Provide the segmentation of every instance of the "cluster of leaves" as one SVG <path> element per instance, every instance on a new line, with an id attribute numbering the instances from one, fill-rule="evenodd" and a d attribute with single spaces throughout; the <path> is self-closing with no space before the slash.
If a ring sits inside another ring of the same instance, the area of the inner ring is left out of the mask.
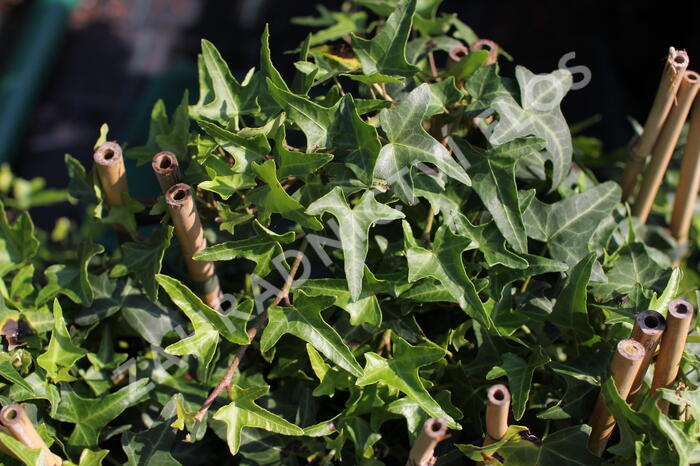
<path id="1" fill-rule="evenodd" d="M 596 179 L 597 141 L 572 136 L 558 106 L 573 78 L 566 69 L 540 76 L 518 66 L 514 79 L 501 77 L 498 63 L 488 64 L 488 51 L 474 50 L 456 64 L 447 59 L 449 50 L 479 38 L 453 14 L 438 14 L 439 0 L 358 0 L 339 13 L 320 8 L 320 16 L 295 21 L 320 28 L 300 46 L 293 76 L 285 80 L 271 62 L 268 31 L 263 32 L 259 66 L 238 81 L 212 44 L 204 40 L 199 60 L 200 98 L 191 106 L 187 94 L 170 119 L 161 101 L 154 107 L 147 144 L 125 150 L 142 165 L 161 149 L 176 153 L 186 182 L 194 187 L 210 246 L 195 258 L 215 261 L 223 289 L 234 303 L 229 310 L 209 308 L 189 289 L 162 198 L 140 214 L 156 225 L 140 229 L 136 215 L 149 204 L 127 198 L 124 205 L 107 209 L 95 175 L 67 155 L 70 199 L 86 205 L 87 217 L 79 227 L 62 220 L 50 237 L 34 228 L 27 208 L 64 198 L 65 193 L 46 193 L 39 182 L 14 179 L 7 169 L 0 170 L 0 295 L 0 326 L 6 351 L 0 353 L 0 403 L 23 402 L 53 451 L 81 465 L 100 465 L 105 457 L 130 464 L 194 464 L 222 460 L 221 449 L 231 450 L 237 464 L 400 464 L 427 417 L 444 417 L 453 433 L 437 452 L 445 463 L 460 464 L 494 454 L 508 465 L 600 464 L 586 449 L 588 415 L 601 387 L 621 427 L 604 461 L 625 464 L 685 464 L 700 461 L 700 391 L 697 387 L 698 356 L 688 351 L 680 368 L 685 390 L 642 396 L 632 408 L 622 401 L 605 371 L 616 340 L 628 337 L 635 312 L 649 308 L 662 311 L 673 296 L 688 295 L 697 285 L 694 272 L 670 268 L 677 251 L 663 228 L 642 226 L 628 215 L 615 182 Z M 512 427 L 501 441 L 481 449 L 485 390 L 495 382 L 507 383 L 512 393 Z M 229 386 L 199 423 L 195 415 L 242 345 L 252 344 Z M 268 308 L 288 274 L 291 258 L 307 248 L 290 298 Z M 114 222 L 122 224 L 134 238 L 110 248 L 98 243 Z M 654 406 L 659 395 L 687 409 L 687 422 L 661 413 Z M 252 343 L 246 331 L 262 312 L 270 319 Z M 7 445 L 29 464 L 38 461 L 34 453 L 8 440 Z"/>

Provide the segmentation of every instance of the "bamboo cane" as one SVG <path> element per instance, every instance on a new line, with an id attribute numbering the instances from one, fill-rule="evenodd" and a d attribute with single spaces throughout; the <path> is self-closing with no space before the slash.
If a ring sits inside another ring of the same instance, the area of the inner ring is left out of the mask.
<path id="1" fill-rule="evenodd" d="M 448 428 L 445 420 L 438 418 L 430 418 L 424 423 L 423 428 L 410 451 L 409 456 L 406 466 L 431 466 L 436 463 L 436 459 L 434 455 L 434 451 L 438 443 L 443 440 L 446 436 Z"/>
<path id="2" fill-rule="evenodd" d="M 652 150 L 652 156 L 641 183 L 639 191 L 632 208 L 632 214 L 638 217 L 642 222 L 646 222 L 654 200 L 660 186 L 692 104 L 700 86 L 700 74 L 686 70 L 677 94 L 677 103 L 671 110 Z"/>
<path id="3" fill-rule="evenodd" d="M 466 56 L 469 52 L 469 48 L 463 45 L 459 45 L 450 49 L 448 53 L 449 58 L 453 63 L 458 62 Z M 449 67 L 449 61 L 448 64 Z"/>
<path id="4" fill-rule="evenodd" d="M 689 64 L 688 56 L 684 50 L 677 51 L 671 46 L 669 52 L 654 101 L 645 123 L 643 131 L 639 138 L 631 148 L 629 158 L 621 181 L 622 193 L 622 200 L 626 201 L 633 192 L 644 161 L 651 152 L 673 103 L 682 78 Z"/>
<path id="5" fill-rule="evenodd" d="M 169 188 L 165 195 L 165 200 L 172 219 L 189 275 L 194 284 L 199 286 L 198 294 L 210 307 L 217 308 L 221 292 L 215 273 L 214 263 L 210 261 L 197 261 L 192 258 L 195 253 L 205 249 L 207 245 L 199 215 L 194 200 L 191 187 L 183 182 Z"/>
<path id="6" fill-rule="evenodd" d="M 666 327 L 666 323 L 664 317 L 658 312 L 651 310 L 646 310 L 637 314 L 630 338 L 640 343 L 645 348 L 645 353 L 627 398 L 629 399 L 641 389 L 645 375 L 658 346 L 658 343 Z"/>
<path id="7" fill-rule="evenodd" d="M 497 61 L 498 57 L 499 48 L 498 44 L 491 40 L 485 39 L 479 39 L 471 45 L 472 50 L 486 50 L 488 53 L 488 58 L 484 65 L 489 65 L 494 63 Z"/>
<path id="8" fill-rule="evenodd" d="M 631 339 L 626 339 L 619 342 L 610 366 L 610 372 L 621 398 L 626 399 L 645 355 L 645 348 L 638 342 Z M 592 428 L 588 443 L 589 450 L 600 457 L 605 449 L 616 423 L 614 418 L 606 406 L 602 393 L 598 399 L 588 423 Z"/>
<path id="9" fill-rule="evenodd" d="M 32 423 L 29 419 L 23 406 L 19 404 L 14 404 L 3 407 L 0 411 L 0 421 L 11 433 L 13 437 L 31 449 L 36 449 L 41 448 L 44 452 L 45 462 L 46 466 L 60 466 L 62 463 L 62 459 L 56 455 L 52 453 L 46 444 L 40 436 Z"/>
<path id="10" fill-rule="evenodd" d="M 490 387 L 487 393 L 486 424 L 486 436 L 483 443 L 484 446 L 499 441 L 506 433 L 508 426 L 508 420 L 511 398 L 510 392 L 506 386 L 502 384 L 497 384 Z"/>
<path id="11" fill-rule="evenodd" d="M 182 181 L 178 162 L 176 156 L 171 152 L 164 151 L 156 154 L 152 160 L 152 167 L 162 191 L 164 194 L 172 186 Z"/>
<path id="12" fill-rule="evenodd" d="M 690 227 L 700 185 L 700 98 L 696 97 L 693 106 L 691 120 L 681 166 L 678 186 L 676 190 L 670 224 L 671 232 L 679 245 L 685 244 Z"/>
<path id="13" fill-rule="evenodd" d="M 108 206 L 123 205 L 122 193 L 128 192 L 128 186 L 122 151 L 121 147 L 116 142 L 105 142 L 98 147 L 93 156 L 101 186 L 105 194 Z"/>
<path id="14" fill-rule="evenodd" d="M 671 387 L 678 374 L 688 333 L 693 319 L 694 309 L 690 303 L 682 299 L 676 299 L 668 305 L 667 327 L 662 339 L 652 381 L 651 390 L 653 394 L 657 389 Z M 658 406 L 665 413 L 668 408 L 668 402 L 660 399 Z"/>

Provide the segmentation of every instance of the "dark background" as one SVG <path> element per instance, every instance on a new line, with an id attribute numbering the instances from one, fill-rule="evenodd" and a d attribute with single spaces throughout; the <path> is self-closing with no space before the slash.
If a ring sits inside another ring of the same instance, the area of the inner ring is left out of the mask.
<path id="1" fill-rule="evenodd" d="M 197 96 L 195 63 L 200 38 L 207 38 L 217 46 L 235 74 L 241 77 L 247 69 L 258 64 L 259 40 L 265 22 L 270 23 L 273 60 L 284 76 L 289 76 L 294 56 L 283 54 L 300 43 L 310 29 L 290 24 L 290 17 L 316 14 L 314 0 L 83 0 L 70 16 L 68 28 L 55 45 L 53 65 L 46 69 L 34 108 L 17 137 L 13 170 L 22 177 L 44 176 L 50 187 L 64 187 L 67 181 L 62 156 L 67 152 L 88 163 L 102 122 L 110 124 L 110 138 L 137 145 L 145 140 L 150 110 L 157 97 L 164 97 L 170 113 L 188 86 Z M 695 56 L 700 62 L 700 3 L 607 1 L 545 1 L 445 0 L 440 11 L 455 12 L 482 37 L 493 39 L 515 58 L 515 62 L 539 74 L 557 69 L 560 56 L 573 51 L 577 56 L 569 65 L 585 65 L 592 71 L 592 82 L 582 90 L 573 91 L 564 99 L 563 111 L 571 124 L 599 115 L 601 120 L 583 133 L 601 138 L 608 150 L 625 145 L 633 134 L 627 116 L 643 121 L 652 102 L 669 45 L 688 50 L 692 69 Z M 36 4 L 41 0 L 0 0 L 0 74 L 6 69 Z M 513 76 L 513 65 L 501 58 L 502 75 Z M 320 2 L 333 11 L 340 8 L 341 1 L 331 0 Z"/>

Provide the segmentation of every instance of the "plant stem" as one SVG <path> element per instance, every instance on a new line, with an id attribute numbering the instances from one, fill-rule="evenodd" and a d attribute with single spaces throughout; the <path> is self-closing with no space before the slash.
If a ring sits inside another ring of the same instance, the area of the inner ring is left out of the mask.
<path id="1" fill-rule="evenodd" d="M 250 344 L 240 346 L 225 375 L 209 395 L 196 415 L 194 419 L 198 422 L 202 422 L 208 410 L 224 388 L 229 389 L 233 376 L 250 345 Z M 308 240 L 304 238 L 294 262 L 282 288 L 268 308 L 279 304 L 284 298 L 288 303 L 288 295 L 293 283 L 294 278 L 304 256 L 304 252 L 308 244 Z M 252 343 L 257 334 L 267 321 L 268 314 L 266 309 L 248 332 L 249 339 Z"/>
<path id="2" fill-rule="evenodd" d="M 432 226 L 434 221 L 435 213 L 431 205 L 429 208 L 423 233 L 422 238 L 427 248 L 430 244 L 431 240 L 431 234 Z"/>

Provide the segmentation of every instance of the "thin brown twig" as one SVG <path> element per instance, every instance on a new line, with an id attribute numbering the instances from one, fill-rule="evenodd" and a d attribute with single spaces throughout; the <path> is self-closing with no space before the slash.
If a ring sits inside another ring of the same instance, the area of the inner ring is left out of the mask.
<path id="1" fill-rule="evenodd" d="M 212 404 L 220 394 L 225 387 L 228 391 L 234 375 L 243 357 L 250 346 L 250 344 L 240 346 L 225 375 L 209 395 L 198 412 L 195 417 L 195 422 L 202 422 Z M 279 304 L 283 299 L 289 302 L 288 296 L 292 286 L 294 278 L 304 256 L 304 252 L 308 244 L 308 240 L 304 238 L 293 264 L 282 288 L 268 308 Z M 268 314 L 266 309 L 248 332 L 249 341 L 253 341 L 259 331 L 267 321 Z"/>

